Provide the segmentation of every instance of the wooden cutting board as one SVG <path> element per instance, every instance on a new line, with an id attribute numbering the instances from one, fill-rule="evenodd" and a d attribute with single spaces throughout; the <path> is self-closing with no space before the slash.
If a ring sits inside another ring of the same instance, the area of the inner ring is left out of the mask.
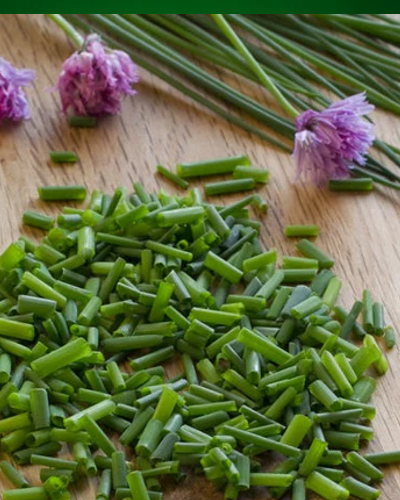
<path id="1" fill-rule="evenodd" d="M 349 308 L 355 299 L 360 298 L 364 287 L 371 288 L 375 299 L 385 303 L 387 322 L 400 330 L 400 193 L 378 188 L 371 194 L 333 193 L 295 182 L 295 166 L 289 155 L 280 152 L 192 103 L 157 79 L 142 70 L 137 96 L 125 101 L 122 116 L 106 118 L 95 130 L 70 129 L 61 113 L 57 94 L 48 91 L 55 83 L 62 63 L 71 53 L 72 48 L 62 32 L 41 15 L 1 15 L 0 20 L 0 55 L 20 67 L 34 68 L 37 72 L 37 78 L 28 93 L 33 119 L 18 125 L 5 125 L 0 131 L 0 251 L 21 233 L 38 238 L 40 232 L 20 227 L 23 210 L 30 208 L 54 214 L 61 207 L 45 205 L 38 200 L 37 187 L 45 184 L 82 183 L 90 190 L 100 188 L 110 192 L 119 185 L 130 186 L 139 179 L 149 191 L 172 187 L 153 174 L 158 163 L 173 168 L 178 161 L 193 161 L 244 153 L 248 153 L 255 165 L 270 168 L 271 182 L 260 191 L 270 205 L 269 214 L 262 218 L 262 239 L 265 245 L 277 247 L 281 254 L 294 253 L 295 242 L 283 237 L 284 225 L 296 223 L 317 223 L 323 231 L 317 243 L 336 259 L 336 273 L 343 281 L 342 304 Z M 390 370 L 379 382 L 373 401 L 378 410 L 374 425 L 376 436 L 370 446 L 371 451 L 400 449 L 400 365 L 399 350 L 396 346 L 388 355 Z M 222 495 L 209 484 L 194 476 L 175 489 L 171 486 L 164 498 L 178 500 L 222 499 Z M 380 137 L 399 146 L 400 118 L 387 114 L 375 113 Z M 394 500 L 400 497 L 400 467 L 390 467 L 382 486 L 382 500 Z M 50 163 L 48 159 L 49 150 L 76 150 L 81 160 L 74 166 L 61 167 Z M 74 500 L 95 498 L 95 485 L 84 483 L 74 494 Z M 37 481 L 37 470 L 27 467 L 23 472 L 33 481 Z M 11 486 L 0 478 L 0 492 Z M 232 197 L 226 197 L 221 202 L 233 201 Z M 252 498 L 265 498 L 263 493 Z M 263 99 L 261 90 L 256 98 Z"/>

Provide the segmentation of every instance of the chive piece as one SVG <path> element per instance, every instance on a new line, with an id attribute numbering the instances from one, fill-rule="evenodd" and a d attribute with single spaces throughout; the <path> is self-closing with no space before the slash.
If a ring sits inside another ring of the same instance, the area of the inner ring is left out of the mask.
<path id="1" fill-rule="evenodd" d="M 127 480 L 129 486 L 132 497 L 136 500 L 150 500 L 150 498 L 142 473 L 138 471 L 128 473 Z"/>
<path id="2" fill-rule="evenodd" d="M 396 335 L 394 330 L 392 326 L 387 326 L 384 330 L 384 336 L 385 344 L 388 349 L 392 349 L 396 343 Z"/>
<path id="3" fill-rule="evenodd" d="M 241 192 L 254 189 L 256 183 L 253 178 L 242 178 L 240 179 L 223 181 L 212 183 L 205 184 L 204 188 L 206 195 L 211 196 Z"/>
<path id="4" fill-rule="evenodd" d="M 67 366 L 76 361 L 82 358 L 90 356 L 92 350 L 84 339 L 78 338 L 63 346 L 49 353 L 38 359 L 34 360 L 31 364 L 32 368 L 39 376 L 43 378 L 63 367 Z"/>
<path id="5" fill-rule="evenodd" d="M 333 306 L 336 302 L 340 292 L 342 284 L 341 280 L 335 276 L 329 281 L 329 282 L 322 296 L 322 301 L 327 305 L 330 310 Z"/>
<path id="6" fill-rule="evenodd" d="M 247 329 L 242 329 L 239 334 L 238 341 L 247 347 L 261 354 L 268 359 L 277 364 L 280 365 L 290 360 L 292 357 L 290 354 L 274 344 L 274 343 L 267 338 L 263 338 L 263 337 Z"/>
<path id="7" fill-rule="evenodd" d="M 268 251 L 247 259 L 243 261 L 243 272 L 247 273 L 258 270 L 258 269 L 268 265 L 276 262 L 277 258 L 277 249 L 272 249 Z"/>
<path id="8" fill-rule="evenodd" d="M 207 255 L 204 263 L 206 267 L 217 273 L 221 276 L 226 279 L 230 282 L 235 284 L 239 282 L 243 274 L 244 273 L 228 262 L 224 260 L 214 253 L 210 251 Z"/>
<path id="9" fill-rule="evenodd" d="M 322 380 L 316 380 L 309 385 L 309 390 L 314 397 L 324 406 L 329 410 L 334 411 L 340 410 L 342 405 L 340 400 L 329 388 Z"/>
<path id="10" fill-rule="evenodd" d="M 294 477 L 290 474 L 263 473 L 250 473 L 250 485 L 253 486 L 281 487 L 286 487 L 291 485 L 294 479 Z"/>
<path id="11" fill-rule="evenodd" d="M 318 472 L 314 471 L 306 478 L 305 484 L 307 489 L 309 489 L 318 494 L 327 500 L 346 500 L 349 496 L 349 491 L 344 487 L 336 483 Z"/>
<path id="12" fill-rule="evenodd" d="M 364 289 L 363 294 L 363 327 L 367 333 L 371 333 L 374 331 L 373 310 L 373 301 L 371 293 L 368 289 Z"/>
<path id="13" fill-rule="evenodd" d="M 359 301 L 356 301 L 352 307 L 345 320 L 341 329 L 340 334 L 339 334 L 341 338 L 348 339 L 351 331 L 353 329 L 356 322 L 357 318 L 361 311 L 363 307 L 363 303 Z"/>
<path id="14" fill-rule="evenodd" d="M 327 447 L 328 443 L 317 438 L 312 441 L 310 448 L 305 452 L 304 458 L 299 467 L 298 473 L 302 476 L 307 476 L 314 471 L 317 466 Z"/>
<path id="15" fill-rule="evenodd" d="M 26 271 L 22 277 L 22 283 L 38 295 L 46 299 L 54 300 L 61 309 L 65 307 L 67 300 L 65 296 L 58 292 L 28 271 Z"/>
<path id="16" fill-rule="evenodd" d="M 205 211 L 202 206 L 195 206 L 189 207 L 176 209 L 162 212 L 157 215 L 157 221 L 160 227 L 168 227 L 172 226 L 176 224 L 183 224 L 192 223 L 200 219 L 204 216 Z"/>
<path id="17" fill-rule="evenodd" d="M 255 182 L 260 183 L 267 183 L 269 179 L 269 171 L 265 169 L 255 168 L 257 167 L 244 166 L 238 165 L 233 172 L 233 179 L 253 178 Z"/>
<path id="18" fill-rule="evenodd" d="M 50 151 L 49 155 L 51 160 L 55 163 L 75 163 L 79 160 L 78 157 L 75 152 L 69 151 Z"/>
<path id="19" fill-rule="evenodd" d="M 298 478 L 293 481 L 292 495 L 292 500 L 306 500 L 306 492 L 305 483 L 303 479 L 302 478 Z"/>
<path id="20" fill-rule="evenodd" d="M 306 257 L 316 259 L 319 263 L 320 268 L 323 269 L 332 267 L 334 265 L 334 261 L 324 252 L 316 246 L 310 241 L 305 239 L 299 241 L 296 246 L 299 251 Z"/>
<path id="21" fill-rule="evenodd" d="M 54 201 L 75 200 L 82 201 L 86 198 L 87 192 L 85 187 L 77 185 L 72 185 L 68 186 L 43 186 L 38 188 L 39 198 L 44 201 Z"/>
<path id="22" fill-rule="evenodd" d="M 352 477 L 348 477 L 340 482 L 340 486 L 341 486 L 348 490 L 350 494 L 354 496 L 363 500 L 373 500 L 377 499 L 380 495 L 380 491 L 379 490 L 368 485 Z"/>
<path id="23" fill-rule="evenodd" d="M 0 461 L 0 469 L 7 478 L 15 487 L 20 489 L 25 488 L 29 488 L 30 484 L 20 473 L 17 469 L 15 469 L 11 463 L 7 461 Z"/>
<path id="24" fill-rule="evenodd" d="M 383 465 L 400 462 L 400 450 L 395 451 L 385 452 L 381 452 L 365 454 L 363 457 L 365 459 L 369 462 L 374 465 Z"/>
<path id="25" fill-rule="evenodd" d="M 295 225 L 291 225 L 285 226 L 285 235 L 289 237 L 304 237 L 302 238 L 310 237 L 314 237 L 318 236 L 320 231 L 319 226 L 315 225 L 302 225 L 299 224 Z"/>
<path id="26" fill-rule="evenodd" d="M 4 318 L 0 318 L 0 336 L 6 336 L 14 339 L 25 340 L 33 340 L 35 335 L 34 329 L 33 325 L 16 321 L 9 319 Z"/>
<path id="27" fill-rule="evenodd" d="M 112 442 L 96 422 L 88 415 L 84 415 L 82 419 L 82 427 L 88 432 L 92 439 L 96 444 L 106 455 L 111 457 L 116 450 L 114 445 Z"/>
<path id="28" fill-rule="evenodd" d="M 367 177 L 358 177 L 360 178 L 348 179 L 331 179 L 329 182 L 329 189 L 332 191 L 372 191 L 374 187 L 373 180 Z"/>
<path id="29" fill-rule="evenodd" d="M 350 397 L 354 391 L 352 386 L 333 355 L 328 351 L 324 351 L 321 357 L 321 360 L 323 365 L 331 377 L 338 388 L 340 393 L 344 397 Z"/>
<path id="30" fill-rule="evenodd" d="M 30 487 L 28 488 L 16 489 L 4 491 L 3 500 L 44 500 L 48 499 L 47 493 L 44 487 Z"/>
<path id="31" fill-rule="evenodd" d="M 50 427 L 50 413 L 48 397 L 46 389 L 40 388 L 34 388 L 30 393 L 30 406 L 32 417 L 33 425 L 35 430 L 45 429 Z"/>
<path id="32" fill-rule="evenodd" d="M 310 428 L 311 428 L 312 422 L 310 418 L 306 416 L 302 415 L 295 415 L 291 422 L 290 422 L 280 440 L 281 443 L 290 445 L 295 447 L 299 447 L 306 435 Z"/>
<path id="33" fill-rule="evenodd" d="M 295 457 L 300 456 L 301 452 L 298 448 L 280 443 L 272 439 L 263 437 L 256 434 L 233 427 L 229 426 L 223 426 L 224 433 L 231 435 L 237 439 L 246 443 L 253 444 L 257 446 L 266 451 L 267 450 L 275 451 L 291 457 Z"/>
<path id="34" fill-rule="evenodd" d="M 97 126 L 97 120 L 95 117 L 85 116 L 72 116 L 68 118 L 68 123 L 71 127 L 78 128 L 93 128 Z"/>
<path id="35" fill-rule="evenodd" d="M 28 210 L 24 211 L 22 219 L 23 223 L 24 224 L 32 227 L 36 227 L 45 230 L 49 231 L 54 225 L 54 218 L 50 216 L 33 211 Z"/>
<path id="36" fill-rule="evenodd" d="M 157 165 L 157 172 L 167 179 L 169 180 L 178 186 L 184 189 L 186 189 L 189 187 L 189 183 L 178 175 L 177 175 L 161 165 Z"/>
<path id="37" fill-rule="evenodd" d="M 376 336 L 382 336 L 384 333 L 385 324 L 384 323 L 384 311 L 383 306 L 380 302 L 375 302 L 373 305 L 372 309 L 373 313 L 373 321 L 374 331 Z"/>
<path id="38" fill-rule="evenodd" d="M 381 481 L 384 476 L 383 472 L 379 470 L 376 466 L 371 463 L 365 458 L 360 455 L 355 451 L 351 451 L 347 456 L 347 459 L 351 465 L 361 472 L 369 477 L 374 481 Z"/>
<path id="39" fill-rule="evenodd" d="M 250 161 L 248 157 L 244 155 L 240 156 L 192 163 L 181 163 L 176 166 L 177 174 L 181 177 L 185 178 L 189 177 L 206 176 L 211 175 L 224 174 L 233 172 L 236 167 L 240 165 L 250 165 Z"/>

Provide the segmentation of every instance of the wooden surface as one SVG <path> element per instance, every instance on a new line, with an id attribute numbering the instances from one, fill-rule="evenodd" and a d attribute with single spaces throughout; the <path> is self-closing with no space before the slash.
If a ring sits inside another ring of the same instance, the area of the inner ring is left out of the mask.
<path id="1" fill-rule="evenodd" d="M 44 184 L 83 183 L 88 189 L 103 188 L 109 191 L 120 185 L 131 186 L 132 182 L 140 179 L 148 190 L 171 187 L 153 175 L 158 162 L 172 168 L 178 161 L 192 161 L 248 152 L 254 164 L 271 169 L 271 182 L 260 191 L 270 205 L 269 215 L 263 218 L 262 238 L 266 246 L 275 246 L 283 253 L 293 253 L 295 242 L 283 237 L 283 226 L 292 223 L 317 223 L 323 230 L 317 243 L 336 259 L 336 273 L 343 279 L 342 304 L 348 307 L 360 296 L 364 287 L 370 287 L 376 300 L 384 301 L 387 321 L 400 330 L 400 193 L 378 188 L 371 195 L 337 194 L 296 183 L 294 163 L 288 155 L 276 151 L 264 143 L 196 106 L 142 70 L 137 96 L 125 101 L 122 116 L 105 119 L 96 130 L 70 129 L 61 114 L 58 95 L 48 91 L 54 84 L 63 61 L 71 53 L 71 46 L 62 33 L 41 15 L 0 15 L 0 55 L 18 66 L 33 68 L 37 71 L 37 78 L 28 93 L 33 119 L 18 125 L 5 125 L 0 132 L 0 251 L 23 232 L 31 236 L 40 235 L 21 227 L 21 215 L 27 207 L 51 213 L 53 208 L 38 202 L 37 187 Z M 399 352 L 396 346 L 389 354 L 390 370 L 379 382 L 374 398 L 378 411 L 374 424 L 377 436 L 370 445 L 370 451 L 400 449 L 400 366 Z M 171 491 L 168 497 L 196 500 L 211 496 L 222 498 L 212 487 L 191 478 L 175 494 Z M 399 117 L 375 114 L 379 136 L 399 146 Z M 400 468 L 391 466 L 382 485 L 382 500 L 397 500 L 400 496 Z M 81 160 L 78 165 L 64 167 L 49 164 L 48 151 L 60 149 L 76 150 Z M 94 487 L 84 485 L 74 498 L 94 499 Z M 9 485 L 0 481 L 0 491 Z M 37 476 L 34 472 L 27 472 L 32 478 Z"/>

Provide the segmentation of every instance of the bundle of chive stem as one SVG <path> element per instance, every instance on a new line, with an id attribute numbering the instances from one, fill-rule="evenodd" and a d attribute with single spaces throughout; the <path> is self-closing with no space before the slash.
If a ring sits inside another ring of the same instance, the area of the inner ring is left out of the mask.
<path id="1" fill-rule="evenodd" d="M 23 235 L 0 254 L 0 448 L 19 466 L 30 464 L 40 467 L 40 485 L 31 484 L 9 460 L 0 461 L 0 470 L 16 488 L 4 491 L 3 500 L 69 500 L 71 486 L 98 477 L 96 500 L 161 500 L 163 487 L 170 490 L 189 473 L 203 474 L 231 500 L 255 486 L 279 499 L 290 492 L 292 500 L 303 500 L 308 490 L 327 500 L 346 500 L 350 494 L 365 500 L 377 499 L 383 472 L 376 466 L 400 461 L 400 451 L 364 454 L 357 451 L 375 435 L 370 423 L 377 412 L 370 399 L 376 385 L 374 374 L 383 375 L 389 366 L 377 340 L 384 339 L 387 348 L 394 347 L 394 328 L 385 325 L 383 307 L 367 289 L 348 311 L 336 304 L 342 281 L 332 272 L 333 260 L 308 238 L 319 234 L 316 226 L 287 226 L 287 237 L 301 237 L 297 244 L 300 256 L 284 256 L 279 266 L 276 248 L 263 249 L 258 238 L 260 223 L 250 217 L 249 208 L 258 204 L 254 194 L 222 207 L 205 202 L 196 187 L 183 196 L 148 192 L 137 182 L 132 193 L 121 187 L 112 196 L 93 190 L 87 208 L 64 207 L 57 218 L 31 211 L 24 213 L 24 223 L 48 231 L 37 245 Z M 39 197 L 46 201 L 69 200 L 84 201 L 87 190 L 82 186 L 49 186 L 39 188 Z M 179 166 L 187 175 L 200 164 Z"/>
<path id="2" fill-rule="evenodd" d="M 337 100 L 366 90 L 369 102 L 382 109 L 400 115 L 400 65 L 396 50 L 400 42 L 400 23 L 384 15 L 294 14 L 277 15 L 267 14 L 251 15 L 225 14 L 225 18 L 240 36 L 245 45 L 265 73 L 288 102 L 299 110 L 314 109 L 318 110 L 329 105 L 331 96 Z M 287 152 L 292 152 L 295 129 L 293 122 L 222 79 L 225 75 L 231 83 L 233 74 L 239 82 L 244 79 L 249 88 L 259 81 L 240 53 L 232 47 L 222 31 L 209 14 L 115 14 L 59 15 L 49 14 L 51 18 L 75 41 L 74 27 L 86 33 L 97 31 L 110 46 L 124 49 L 136 63 L 213 112 Z M 375 182 L 400 190 L 400 175 L 371 155 L 364 166 L 354 164 L 351 169 L 352 175 L 371 178 Z M 377 150 L 389 159 L 396 167 L 400 167 L 400 150 L 377 138 L 374 144 Z M 265 132 L 265 126 L 273 133 Z"/>

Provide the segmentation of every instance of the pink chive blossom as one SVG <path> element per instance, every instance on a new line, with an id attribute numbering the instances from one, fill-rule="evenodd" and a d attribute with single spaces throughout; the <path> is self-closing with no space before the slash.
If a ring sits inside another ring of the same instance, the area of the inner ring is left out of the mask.
<path id="1" fill-rule="evenodd" d="M 297 162 L 298 176 L 310 177 L 316 184 L 321 185 L 325 183 L 330 179 L 345 178 L 349 176 L 350 172 L 349 168 L 353 162 L 361 165 L 365 164 L 367 152 L 374 139 L 373 129 L 374 125 L 362 117 L 374 110 L 374 106 L 368 103 L 365 93 L 360 93 L 337 102 L 320 112 L 308 109 L 296 118 L 295 146 L 293 155 Z"/>
<path id="2" fill-rule="evenodd" d="M 120 112 L 122 98 L 126 95 L 133 95 L 137 93 L 131 86 L 139 81 L 136 66 L 125 52 L 117 50 L 112 50 L 105 46 L 98 35 L 92 33 L 86 39 L 81 50 L 76 52 L 65 61 L 56 87 L 59 90 L 63 112 L 70 115 L 89 116 L 114 115 Z"/>
<path id="3" fill-rule="evenodd" d="M 7 61 L 0 57 L 0 123 L 7 120 L 18 121 L 30 118 L 29 106 L 24 91 L 22 87 L 29 86 L 32 81 L 35 77 L 35 72 L 30 69 L 19 69 L 14 67 Z"/>

